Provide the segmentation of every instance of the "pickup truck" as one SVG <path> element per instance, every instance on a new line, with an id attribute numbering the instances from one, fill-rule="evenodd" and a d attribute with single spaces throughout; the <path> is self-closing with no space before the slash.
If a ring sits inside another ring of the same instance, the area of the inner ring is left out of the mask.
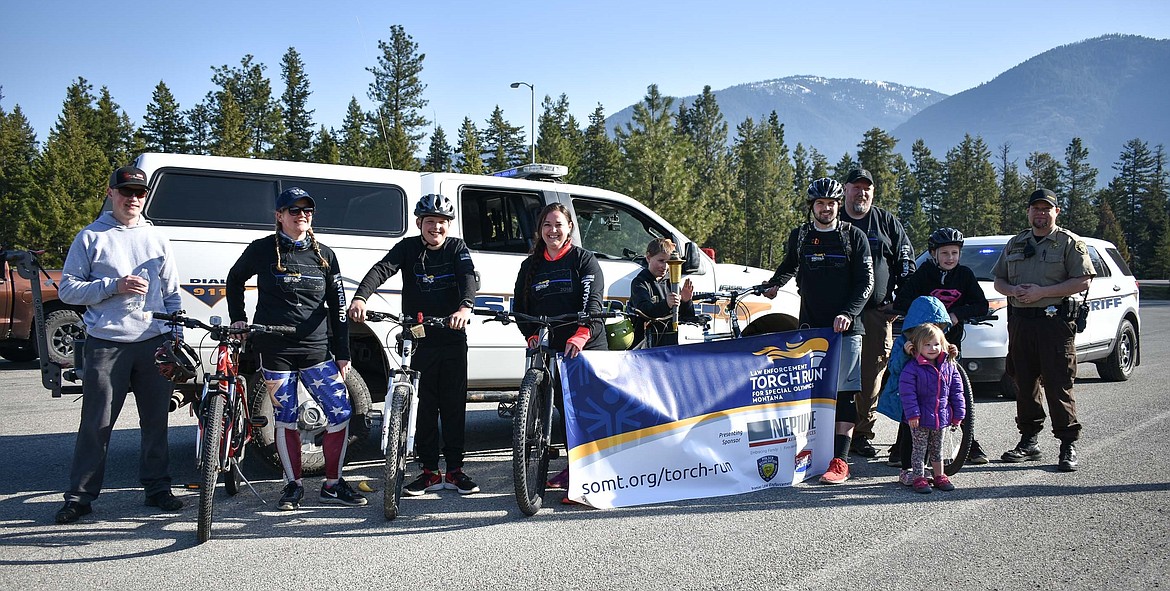
<path id="1" fill-rule="evenodd" d="M 18 271 L 19 261 L 27 257 L 30 261 L 29 272 L 39 274 L 41 296 L 44 307 L 43 329 L 48 347 L 47 352 L 48 361 L 64 367 L 72 365 L 74 341 L 83 338 L 85 333 L 81 318 L 84 311 L 83 307 L 66 305 L 57 298 L 57 285 L 61 277 L 60 270 L 46 271 L 35 264 L 35 255 L 26 251 L 15 251 L 3 250 L 2 271 L 0 278 L 0 357 L 15 362 L 27 362 L 38 358 L 38 345 L 33 327 L 37 324 L 35 317 L 33 282 Z"/>

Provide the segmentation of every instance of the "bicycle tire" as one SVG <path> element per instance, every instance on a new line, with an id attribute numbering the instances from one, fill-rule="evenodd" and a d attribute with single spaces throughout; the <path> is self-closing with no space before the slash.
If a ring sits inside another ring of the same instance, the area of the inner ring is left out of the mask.
<path id="1" fill-rule="evenodd" d="M 404 385 L 398 385 L 393 388 L 390 414 L 383 419 L 388 421 L 389 440 L 386 447 L 383 477 L 384 516 L 388 520 L 396 519 L 399 511 L 407 463 L 408 415 L 412 401 L 410 388 Z"/>
<path id="2" fill-rule="evenodd" d="M 201 477 L 200 496 L 197 526 L 198 543 L 202 543 L 210 539 L 213 513 L 214 492 L 219 473 L 221 447 L 224 423 L 224 397 L 217 392 L 209 394 L 208 403 L 204 410 L 202 446 L 200 460 Z"/>
<path id="3" fill-rule="evenodd" d="M 234 496 L 239 493 L 242 476 L 240 466 L 245 452 L 246 430 L 250 428 L 246 411 L 245 390 L 237 389 L 235 399 L 234 409 L 231 414 L 230 429 L 225 425 L 224 446 L 228 448 L 228 465 L 223 472 L 223 479 L 225 490 L 229 496 Z"/>
<path id="4" fill-rule="evenodd" d="M 535 515 L 541 507 L 546 488 L 549 459 L 547 445 L 542 442 L 542 425 L 545 401 L 551 401 L 551 396 L 544 396 L 551 386 L 544 371 L 534 368 L 527 371 L 520 385 L 513 422 L 513 477 L 516 497 L 519 508 L 527 516 Z"/>
<path id="5" fill-rule="evenodd" d="M 966 414 L 957 431 L 953 431 L 948 428 L 943 431 L 943 450 L 944 473 L 948 476 L 952 476 L 962 469 L 966 462 L 974 439 L 975 419 L 975 413 L 973 389 L 969 377 L 964 369 L 957 365 L 964 389 L 964 398 L 966 409 Z"/>

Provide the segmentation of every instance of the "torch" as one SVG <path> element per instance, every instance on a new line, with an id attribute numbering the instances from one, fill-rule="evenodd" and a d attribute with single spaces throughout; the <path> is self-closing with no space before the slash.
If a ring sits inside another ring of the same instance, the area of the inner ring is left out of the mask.
<path id="1" fill-rule="evenodd" d="M 681 268 L 684 261 L 679 255 L 677 251 L 674 251 L 666 262 L 669 267 L 669 280 L 673 294 L 680 297 L 681 277 Z M 679 325 L 679 305 L 673 306 L 673 316 L 672 331 L 677 333 Z"/>

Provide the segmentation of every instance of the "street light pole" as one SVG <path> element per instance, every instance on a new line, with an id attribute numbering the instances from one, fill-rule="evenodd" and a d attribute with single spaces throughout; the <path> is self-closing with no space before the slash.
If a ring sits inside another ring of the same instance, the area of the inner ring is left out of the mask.
<path id="1" fill-rule="evenodd" d="M 514 89 L 518 88 L 522 85 L 529 87 L 530 91 L 530 140 L 531 162 L 535 164 L 535 148 L 534 144 L 535 138 L 535 119 L 534 115 L 535 111 L 534 106 L 535 105 L 534 100 L 535 96 L 534 91 L 534 85 L 526 82 L 514 82 L 509 86 Z"/>

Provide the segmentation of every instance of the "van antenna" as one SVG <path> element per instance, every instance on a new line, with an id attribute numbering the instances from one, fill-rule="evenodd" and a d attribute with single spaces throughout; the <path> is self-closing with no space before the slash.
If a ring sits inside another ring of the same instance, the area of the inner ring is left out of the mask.
<path id="1" fill-rule="evenodd" d="M 394 166 L 389 144 L 385 121 L 382 112 L 381 104 L 374 106 L 378 116 L 379 125 L 386 148 L 387 155 L 390 168 L 393 170 Z M 355 15 L 355 20 L 357 21 L 358 27 L 363 39 L 363 43 L 367 41 L 359 16 Z"/>

